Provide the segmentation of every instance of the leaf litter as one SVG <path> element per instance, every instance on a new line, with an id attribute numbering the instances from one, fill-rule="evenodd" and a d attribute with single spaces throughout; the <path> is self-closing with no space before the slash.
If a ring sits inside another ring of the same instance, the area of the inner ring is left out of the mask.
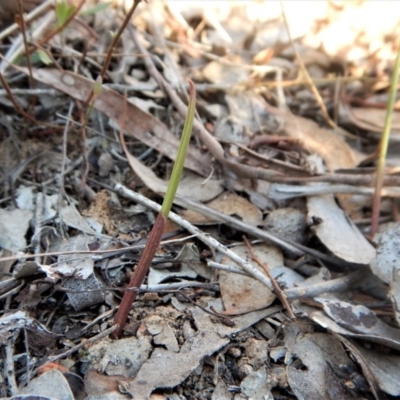
<path id="1" fill-rule="evenodd" d="M 278 3 L 212 4 L 189 7 L 180 2 L 137 2 L 134 25 L 129 23 L 114 50 L 115 56 L 92 103 L 93 111 L 87 114 L 87 102 L 111 39 L 108 32 L 117 30 L 122 7 L 102 6 L 75 18 L 52 37 L 55 21 L 67 21 L 69 11 L 93 7 L 92 1 L 61 3 L 56 15 L 47 2 L 23 2 L 32 39 L 47 55 L 30 48 L 30 65 L 18 55 L 25 54 L 20 23 L 7 27 L 19 10 L 0 5 L 2 53 L 8 61 L 1 61 L 0 159 L 1 177 L 0 339 L 1 351 L 0 398 L 129 399 L 267 399 L 278 398 L 317 399 L 386 398 L 399 396 L 400 302 L 400 270 L 397 264 L 398 216 L 395 187 L 399 185 L 396 154 L 397 112 L 394 118 L 380 229 L 374 238 L 369 237 L 375 161 L 374 155 L 383 125 L 399 24 L 397 5 L 383 1 L 378 11 L 373 2 L 283 4 L 290 34 L 286 30 Z M 133 308 L 122 339 L 111 340 L 114 313 L 139 258 L 165 190 L 176 154 L 187 102 L 185 77 L 194 80 L 198 95 L 198 115 L 174 209 L 146 281 Z M 298 19 L 298 7 L 308 7 L 307 18 Z M 287 311 L 286 298 L 295 317 Z M 250 240 L 251 253 L 243 237 Z"/>

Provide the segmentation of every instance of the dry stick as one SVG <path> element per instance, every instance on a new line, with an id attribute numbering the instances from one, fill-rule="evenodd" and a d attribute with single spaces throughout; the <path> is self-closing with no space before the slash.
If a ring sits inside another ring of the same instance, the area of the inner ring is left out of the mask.
<path id="1" fill-rule="evenodd" d="M 347 185 L 334 185 L 306 186 L 278 184 L 274 183 L 271 187 L 268 193 L 270 198 L 274 200 L 286 200 L 298 197 L 332 194 L 350 194 L 373 195 L 375 189 L 371 187 L 367 187 Z M 381 195 L 385 197 L 393 197 L 397 198 L 400 197 L 400 187 L 386 187 L 381 190 Z"/>
<path id="2" fill-rule="evenodd" d="M 306 183 L 315 182 L 338 183 L 353 185 L 372 186 L 376 180 L 376 174 L 353 174 L 335 173 L 309 177 L 293 177 L 281 175 L 270 176 L 269 178 L 265 177 L 263 173 L 259 171 L 262 168 L 255 168 L 254 171 L 250 177 L 254 177 L 266 180 L 273 183 Z M 385 176 L 383 182 L 384 186 L 400 186 L 400 177 L 394 175 L 392 176 Z"/>
<path id="3" fill-rule="evenodd" d="M 72 251 L 50 252 L 34 254 L 26 254 L 14 256 L 4 257 L 0 257 L 0 263 L 2 262 L 15 261 L 33 258 L 37 256 L 42 257 L 49 257 L 74 254 L 75 255 L 91 255 L 91 257 L 94 261 L 98 261 L 104 258 L 102 255 L 109 255 L 115 256 L 133 250 L 139 250 L 144 248 L 146 245 L 138 244 L 117 249 L 101 250 Z M 164 245 L 171 244 L 186 240 L 191 238 L 191 236 L 180 239 L 168 240 L 163 241 L 159 244 Z"/>
<path id="4" fill-rule="evenodd" d="M 267 275 L 271 281 L 274 287 L 274 291 L 277 296 L 287 311 L 291 320 L 295 320 L 296 318 L 287 299 L 286 295 L 279 286 L 275 279 L 271 273 L 268 266 L 266 264 L 262 263 L 260 259 L 256 256 L 253 250 L 251 245 L 246 236 L 242 235 L 243 239 L 249 251 L 253 261 L 257 263 L 264 271 Z"/>
<path id="5" fill-rule="evenodd" d="M 339 266 L 340 267 L 353 265 L 341 260 L 336 259 L 338 258 L 331 257 L 321 252 L 298 243 L 283 239 L 263 230 L 245 223 L 237 219 L 219 212 L 202 204 L 189 199 L 177 196 L 180 202 L 180 204 L 186 208 L 196 211 L 204 215 L 211 216 L 231 227 L 247 233 L 257 238 L 274 244 L 280 247 L 291 251 L 298 255 L 308 254 L 316 258 Z"/>
<path id="6" fill-rule="evenodd" d="M 235 253 L 227 248 L 216 240 L 176 214 L 170 211 L 168 218 L 194 235 L 201 241 L 222 254 L 226 256 L 246 271 L 251 276 L 262 283 L 270 289 L 272 288 L 271 282 L 268 277 L 267 277 L 251 264 L 247 262 Z M 121 195 L 157 212 L 161 211 L 161 206 L 158 204 L 148 199 L 142 195 L 133 191 L 118 183 L 115 186 L 115 190 Z"/>
<path id="7" fill-rule="evenodd" d="M 11 395 L 13 396 L 18 393 L 18 387 L 15 375 L 14 362 L 14 344 L 12 340 L 8 340 L 4 349 L 5 356 L 3 360 L 4 375 L 6 379 L 9 389 Z"/>
<path id="8" fill-rule="evenodd" d="M 352 273 L 342 277 L 305 286 L 295 287 L 284 290 L 287 300 L 293 300 L 301 298 L 311 298 L 324 293 L 341 292 L 351 289 L 353 289 L 361 284 L 365 275 L 365 270 L 362 268 Z M 217 263 L 212 261 L 208 261 L 207 265 L 212 268 L 223 270 L 232 273 L 240 274 L 248 277 L 248 274 L 241 269 L 234 266 Z"/>
<path id="9" fill-rule="evenodd" d="M 309 298 L 317 296 L 324 293 L 341 292 L 345 291 L 351 288 L 352 289 L 361 284 L 365 275 L 365 271 L 362 267 L 359 270 L 340 278 L 330 280 L 310 285 L 292 288 L 285 290 L 285 294 L 288 299 L 293 300 L 295 299 L 309 297 Z"/>

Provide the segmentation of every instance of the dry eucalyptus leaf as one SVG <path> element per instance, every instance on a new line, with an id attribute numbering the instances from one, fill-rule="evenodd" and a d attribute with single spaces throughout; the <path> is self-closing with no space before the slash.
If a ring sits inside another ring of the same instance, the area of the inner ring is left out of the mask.
<path id="1" fill-rule="evenodd" d="M 212 329 L 218 333 L 222 337 L 229 336 L 235 333 L 239 332 L 256 323 L 262 319 L 282 311 L 282 306 L 273 306 L 258 310 L 249 312 L 245 314 L 236 316 L 229 316 L 229 319 L 234 322 L 233 326 L 223 323 L 201 309 L 197 307 L 191 306 L 187 308 L 194 318 L 196 327 L 203 327 L 203 329 Z M 205 308 L 212 312 L 211 307 L 217 312 L 223 315 L 223 304 L 221 299 L 205 299 L 206 304 Z"/>
<path id="2" fill-rule="evenodd" d="M 389 354 L 385 354 L 381 351 L 375 351 L 364 346 L 360 345 L 356 342 L 353 343 L 363 356 L 368 364 L 369 367 L 372 371 L 381 390 L 392 396 L 400 396 L 400 384 L 399 380 L 400 372 L 400 357 L 397 355 Z"/>
<path id="3" fill-rule="evenodd" d="M 85 400 L 126 400 L 127 398 L 126 393 L 121 393 L 120 389 L 122 389 L 129 384 L 129 380 L 126 376 L 120 375 L 116 375 L 108 376 L 97 372 L 93 369 L 90 369 L 85 375 L 84 379 L 85 385 L 85 390 L 88 396 Z"/>
<path id="4" fill-rule="evenodd" d="M 393 279 L 393 273 L 394 269 L 399 270 L 400 268 L 400 224 L 396 223 L 391 223 L 393 224 L 384 225 L 374 237 L 374 241 L 377 245 L 376 256 L 371 262 L 371 269 L 376 276 L 386 283 L 390 283 Z"/>
<path id="5" fill-rule="evenodd" d="M 78 230 L 89 235 L 99 236 L 99 235 L 91 226 L 86 219 L 83 218 L 73 204 L 64 205 L 60 210 L 61 221 L 70 227 Z"/>
<path id="6" fill-rule="evenodd" d="M 153 337 L 153 340 L 156 345 L 162 345 L 166 347 L 168 351 L 175 352 L 176 354 L 179 350 L 179 345 L 177 341 L 176 337 L 172 329 L 166 320 L 164 322 L 161 332 Z"/>
<path id="7" fill-rule="evenodd" d="M 200 176 L 189 171 L 184 171 L 177 192 L 177 196 L 185 197 L 200 202 L 206 202 L 218 196 L 223 190 L 222 180 L 209 179 L 205 180 Z M 149 168 L 142 163 L 128 152 L 125 152 L 130 165 L 133 170 L 148 188 L 161 195 L 165 195 L 169 183 L 160 178 Z M 175 198 L 173 202 L 179 205 L 179 199 Z"/>
<path id="8" fill-rule="evenodd" d="M 220 337 L 216 332 L 201 330 L 184 343 L 178 353 L 160 348 L 155 348 L 150 358 L 146 360 L 139 372 L 131 382 L 129 386 L 129 393 L 136 398 L 141 399 L 146 399 L 150 396 L 151 392 L 157 388 L 171 388 L 180 384 L 192 371 L 198 367 L 201 361 L 205 356 L 213 354 L 224 346 L 229 343 L 229 339 Z"/>
<path id="9" fill-rule="evenodd" d="M 51 369 L 38 377 L 29 382 L 27 386 L 19 390 L 19 394 L 26 394 L 40 396 L 46 396 L 52 399 L 74 400 L 74 396 L 67 381 L 64 376 L 59 370 L 55 369 Z"/>
<path id="10" fill-rule="evenodd" d="M 36 320 L 32 318 L 24 311 L 16 311 L 18 312 L 11 313 L 1 317 L 0 320 L 0 345 L 4 345 L 7 344 L 7 340 L 11 338 L 15 331 L 16 330 L 23 329 L 28 330 L 30 334 L 40 338 L 48 344 L 54 341 L 57 335 L 47 330 L 47 328 Z"/>
<path id="11" fill-rule="evenodd" d="M 380 109 L 368 107 L 369 108 L 355 107 L 351 108 L 339 107 L 340 112 L 341 122 L 348 123 L 352 123 L 362 129 L 369 131 L 375 132 L 381 134 L 384 128 L 385 119 L 386 115 L 386 109 Z M 400 131 L 400 112 L 394 111 L 392 115 L 391 132 L 392 140 L 399 135 Z"/>
<path id="12" fill-rule="evenodd" d="M 355 166 L 355 157 L 352 150 L 342 138 L 332 131 L 321 127 L 315 122 L 309 119 L 294 115 L 288 111 L 279 109 L 265 103 L 267 110 L 281 122 L 283 130 L 288 136 L 296 139 L 308 150 L 312 153 L 315 153 L 322 157 L 327 166 L 330 171 L 341 168 L 351 168 Z"/>
<path id="13" fill-rule="evenodd" d="M 71 277 L 65 280 L 63 284 L 64 288 L 68 289 L 67 295 L 69 301 L 75 310 L 78 311 L 92 306 L 104 302 L 107 290 L 101 290 L 106 288 L 106 287 L 102 280 L 94 273 L 93 273 L 86 278 L 86 279 Z"/>
<path id="14" fill-rule="evenodd" d="M 224 305 L 226 314 L 240 314 L 260 309 L 268 306 L 274 301 L 275 295 L 265 285 L 251 277 L 245 276 L 224 271 L 220 271 L 219 276 L 221 295 Z M 262 244 L 253 246 L 253 250 L 256 256 L 273 271 L 274 267 L 283 266 L 283 258 L 281 250 L 273 245 L 264 243 Z M 250 260 L 250 255 L 246 245 L 240 245 L 230 249 L 245 260 Z M 230 265 L 232 261 L 225 256 L 220 263 Z M 252 262 L 253 266 L 262 272 L 263 270 L 256 263 Z"/>
<path id="15" fill-rule="evenodd" d="M 207 206 L 223 214 L 235 217 L 253 226 L 258 226 L 262 224 L 262 212 L 257 207 L 241 196 L 234 193 L 224 192 L 215 199 L 208 203 Z M 214 224 L 217 222 L 215 218 L 190 210 L 185 210 L 180 213 L 183 218 L 195 225 L 203 225 Z"/>
<path id="16" fill-rule="evenodd" d="M 369 264 L 376 254 L 375 250 L 341 208 L 337 204 L 333 196 L 329 195 L 311 196 L 307 198 L 308 214 L 308 222 L 315 233 L 324 245 L 338 257 L 352 263 L 365 264 Z"/>
<path id="17" fill-rule="evenodd" d="M 316 297 L 315 300 L 321 303 L 326 314 L 341 326 L 351 331 L 356 333 L 374 335 L 396 340 L 400 340 L 400 329 L 395 328 L 385 323 L 377 317 L 375 313 L 362 305 L 354 305 L 343 301 L 326 299 L 321 297 Z"/>
<path id="18" fill-rule="evenodd" d="M 329 334 L 322 333 L 314 334 L 299 335 L 296 340 L 294 346 L 291 346 L 286 358 L 288 366 L 288 381 L 291 388 L 298 399 L 317 400 L 330 400 L 332 399 L 327 392 L 326 388 L 327 378 L 328 360 L 334 365 L 354 365 L 347 355 L 339 341 Z M 301 361 L 296 363 L 296 358 Z"/>
<path id="19" fill-rule="evenodd" d="M 378 334 L 361 334 L 355 333 L 345 328 L 330 318 L 324 313 L 320 311 L 307 312 L 310 319 L 311 319 L 322 327 L 343 336 L 350 337 L 357 339 L 361 339 L 384 345 L 388 347 L 393 349 L 400 350 L 400 341 L 397 336 L 396 338 L 382 336 Z"/>
<path id="20" fill-rule="evenodd" d="M 217 61 L 212 61 L 206 65 L 202 72 L 204 78 L 208 81 L 212 83 L 225 84 L 237 84 L 248 80 L 250 71 L 244 67 L 246 66 L 230 64 L 227 65 Z"/>
<path id="21" fill-rule="evenodd" d="M 152 115 L 144 112 L 140 109 L 125 100 L 124 96 L 103 86 L 101 91 L 97 97 L 94 105 L 96 109 L 102 112 L 116 124 L 121 124 L 121 110 L 126 109 L 126 119 L 124 127 L 128 135 L 132 136 L 170 158 L 175 159 L 179 146 L 179 141 L 163 123 Z M 93 89 L 94 82 L 82 76 L 67 71 L 43 69 L 32 69 L 32 76 L 39 81 L 46 83 L 80 101 L 85 101 Z M 200 151 L 192 146 L 189 146 L 185 162 L 185 167 L 206 177 L 211 173 L 211 165 L 209 156 L 201 154 Z M 28 73 L 28 69 L 22 69 L 26 73 Z"/>

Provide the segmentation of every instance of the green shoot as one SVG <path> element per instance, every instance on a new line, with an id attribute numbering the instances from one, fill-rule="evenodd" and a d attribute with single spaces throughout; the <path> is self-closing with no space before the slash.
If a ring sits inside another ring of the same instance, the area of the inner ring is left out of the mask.
<path id="1" fill-rule="evenodd" d="M 381 190 L 383 185 L 384 171 L 387 151 L 390 135 L 390 130 L 397 90 L 397 85 L 400 66 L 400 47 L 399 47 L 392 76 L 386 112 L 385 124 L 380 144 L 380 149 L 374 195 L 373 202 L 371 224 L 371 230 L 370 234 L 373 238 L 378 229 L 381 199 Z"/>
<path id="2" fill-rule="evenodd" d="M 64 0 L 57 2 L 55 9 L 55 10 L 57 21 L 56 27 L 58 28 L 64 25 L 70 16 L 72 15 L 75 10 L 75 6 L 71 5 L 68 5 L 65 0 Z"/>
<path id="3" fill-rule="evenodd" d="M 168 215 L 171 209 L 173 202 L 183 170 L 183 166 L 191 134 L 193 124 L 195 107 L 195 88 L 193 82 L 189 81 L 190 89 L 189 103 L 180 144 L 180 145 L 166 194 L 161 209 L 151 230 L 145 247 L 134 273 L 125 292 L 119 308 L 115 317 L 115 323 L 119 326 L 111 335 L 112 338 L 119 338 L 125 326 L 129 312 L 136 297 L 139 288 L 143 282 L 148 271 L 153 258 L 160 243 Z"/>
<path id="4" fill-rule="evenodd" d="M 195 108 L 195 90 L 193 82 L 189 80 L 190 88 L 189 103 L 184 125 L 177 157 L 173 169 L 165 197 L 162 206 L 161 213 L 167 218 L 172 206 L 183 170 L 184 162 L 192 131 Z"/>

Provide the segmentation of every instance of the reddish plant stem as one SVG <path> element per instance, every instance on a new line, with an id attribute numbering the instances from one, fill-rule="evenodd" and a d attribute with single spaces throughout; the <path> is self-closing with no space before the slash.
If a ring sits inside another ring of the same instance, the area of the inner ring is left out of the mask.
<path id="1" fill-rule="evenodd" d="M 148 237 L 148 240 L 142 254 L 137 267 L 131 279 L 127 288 L 132 290 L 126 290 L 114 320 L 118 327 L 110 336 L 111 338 L 115 339 L 119 338 L 125 326 L 129 312 L 136 297 L 139 289 L 148 271 L 157 249 L 160 243 L 166 222 L 166 218 L 160 212 Z"/>

